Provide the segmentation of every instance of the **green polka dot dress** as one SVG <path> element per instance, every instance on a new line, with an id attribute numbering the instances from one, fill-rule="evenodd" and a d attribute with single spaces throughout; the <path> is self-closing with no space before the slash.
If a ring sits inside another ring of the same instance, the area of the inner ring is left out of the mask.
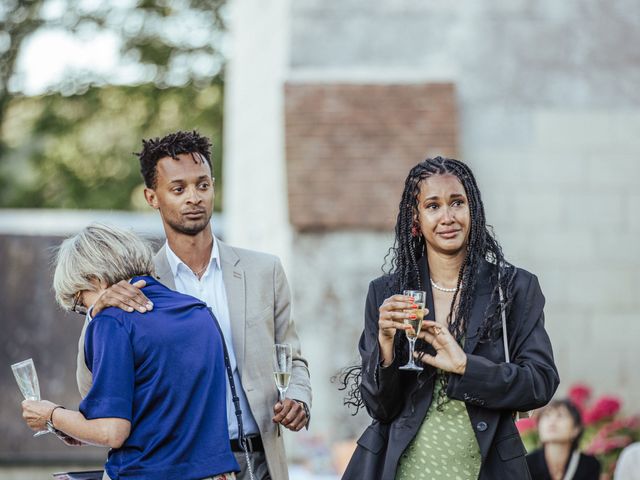
<path id="1" fill-rule="evenodd" d="M 435 382 L 433 399 L 426 416 L 416 435 L 400 458 L 396 474 L 396 480 L 477 480 L 481 465 L 481 457 L 479 447 L 464 402 L 451 399 L 445 396 L 445 403 L 438 409 L 436 400 L 440 394 L 441 384 L 439 374 Z"/>

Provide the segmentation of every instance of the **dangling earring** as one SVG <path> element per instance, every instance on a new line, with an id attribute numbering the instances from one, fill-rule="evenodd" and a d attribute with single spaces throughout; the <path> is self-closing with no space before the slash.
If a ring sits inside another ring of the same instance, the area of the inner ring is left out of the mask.
<path id="1" fill-rule="evenodd" d="M 419 226 L 415 220 L 414 221 L 411 228 L 411 233 L 412 237 L 417 237 L 419 236 L 421 232 L 420 231 Z"/>

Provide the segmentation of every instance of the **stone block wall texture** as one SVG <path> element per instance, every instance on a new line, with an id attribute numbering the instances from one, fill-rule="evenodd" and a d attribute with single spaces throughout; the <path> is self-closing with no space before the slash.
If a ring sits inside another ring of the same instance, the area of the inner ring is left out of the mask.
<path id="1" fill-rule="evenodd" d="M 312 230 L 352 228 L 389 229 L 393 227 L 397 213 L 397 205 L 407 171 L 420 160 L 433 155 L 455 156 L 457 152 L 457 131 L 458 121 L 454 86 L 450 83 L 429 83 L 408 85 L 324 84 L 288 83 L 285 88 L 285 126 L 289 208 L 291 224 L 299 230 Z"/>
<path id="2" fill-rule="evenodd" d="M 635 369 L 640 363 L 640 351 L 637 347 L 640 304 L 640 161 L 640 63 L 635 46 L 640 44 L 640 3 L 631 0 L 566 2 L 513 0 L 444 2 L 436 0 L 390 0 L 385 2 L 300 0 L 292 3 L 290 81 L 318 84 L 387 85 L 439 82 L 454 84 L 458 111 L 458 156 L 472 166 L 481 188 L 488 217 L 510 261 L 537 274 L 546 297 L 546 324 L 551 336 L 562 381 L 558 395 L 563 395 L 572 382 L 588 382 L 598 394 L 608 393 L 622 396 L 625 410 L 637 413 L 640 402 L 640 380 Z M 294 238 L 292 283 L 299 330 L 311 364 L 316 408 L 316 434 L 325 436 L 358 435 L 366 417 L 353 420 L 341 404 L 339 391 L 327 380 L 332 373 L 356 358 L 368 281 L 380 274 L 383 257 L 392 241 L 389 233 L 360 228 L 300 233 Z M 399 199 L 389 194 L 388 201 L 395 209 Z M 317 335 L 318 328 L 331 339 Z"/>

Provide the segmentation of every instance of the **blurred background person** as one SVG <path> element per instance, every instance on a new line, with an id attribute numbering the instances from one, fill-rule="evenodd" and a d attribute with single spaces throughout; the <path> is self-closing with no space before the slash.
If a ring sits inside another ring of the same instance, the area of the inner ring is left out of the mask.
<path id="1" fill-rule="evenodd" d="M 145 280 L 144 294 L 154 303 L 154 309 L 143 317 L 141 313 L 113 308 L 104 309 L 93 318 L 86 329 L 84 348 L 87 368 L 93 373 L 93 385 L 79 407 L 79 412 L 46 401 L 23 401 L 23 416 L 30 427 L 36 431 L 45 429 L 47 424 L 84 443 L 110 447 L 104 478 L 160 479 L 177 478 L 194 480 L 213 477 L 219 480 L 231 479 L 239 469 L 228 440 L 226 405 L 226 375 L 223 340 L 217 324 L 204 303 L 193 298 L 170 290 L 150 276 L 154 271 L 151 247 L 135 234 L 113 227 L 92 225 L 62 243 L 57 257 L 54 284 L 57 301 L 62 307 L 85 316 L 88 309 L 108 287 L 124 280 Z"/>
<path id="2" fill-rule="evenodd" d="M 569 400 L 557 400 L 551 402 L 540 414 L 538 421 L 539 437 L 543 447 L 531 453 L 526 457 L 533 480 L 598 480 L 601 469 L 600 463 L 595 457 L 581 453 L 579 449 L 579 444 L 584 428 L 580 412 L 576 406 Z"/>

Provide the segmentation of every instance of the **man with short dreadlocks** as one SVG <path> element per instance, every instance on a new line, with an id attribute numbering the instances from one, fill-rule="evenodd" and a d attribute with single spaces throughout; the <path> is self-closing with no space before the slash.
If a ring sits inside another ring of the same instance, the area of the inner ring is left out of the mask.
<path id="1" fill-rule="evenodd" d="M 280 426 L 296 432 L 308 425 L 311 390 L 307 362 L 301 354 L 300 345 L 291 315 L 291 302 L 288 284 L 279 259 L 271 255 L 237 248 L 224 243 L 213 235 L 210 223 L 213 211 L 214 189 L 209 140 L 196 132 L 179 132 L 144 141 L 142 151 L 138 154 L 145 187 L 144 195 L 149 205 L 160 212 L 167 241 L 154 257 L 157 279 L 171 289 L 197 298 L 211 308 L 225 340 L 228 389 L 227 396 L 227 419 L 231 447 L 241 468 L 238 479 L 285 480 L 289 477 Z M 143 312 L 153 308 L 141 290 L 144 285 L 122 282 L 111 287 L 97 300 L 90 314 L 95 314 L 110 306 Z M 286 398 L 280 402 L 273 379 L 272 354 L 274 344 L 291 344 L 293 356 L 291 376 Z M 80 348 L 78 364 L 78 380 L 81 392 L 87 392 L 92 376 L 84 362 L 84 352 Z M 188 391 L 170 393 L 174 395 L 190 395 Z"/>
<path id="2" fill-rule="evenodd" d="M 374 420 L 361 437 L 342 480 L 512 480 L 530 479 L 523 446 L 514 423 L 514 413 L 544 406 L 552 397 L 559 383 L 550 341 L 544 327 L 544 298 L 535 275 L 509 264 L 486 221 L 479 188 L 469 167 L 458 160 L 436 157 L 417 164 L 409 171 L 400 203 L 388 273 L 371 282 L 366 302 L 364 331 L 358 344 L 363 364 L 346 370 L 345 387 L 351 387 L 347 403 L 358 407 L 364 405 Z M 406 365 L 409 353 L 408 337 L 417 338 L 415 358 L 421 366 Z M 423 292 L 427 301 L 419 303 L 413 291 Z"/>

